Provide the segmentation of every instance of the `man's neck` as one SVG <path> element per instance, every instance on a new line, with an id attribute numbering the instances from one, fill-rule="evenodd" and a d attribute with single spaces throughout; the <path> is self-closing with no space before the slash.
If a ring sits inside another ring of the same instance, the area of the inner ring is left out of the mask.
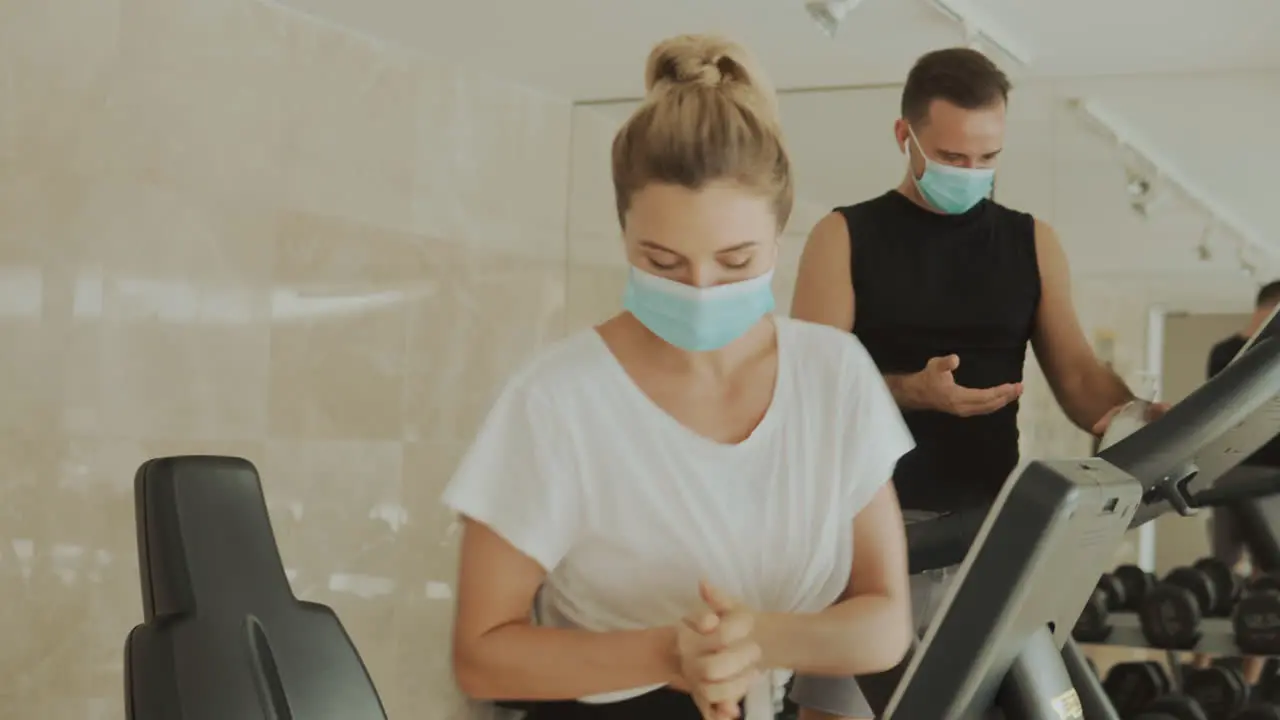
<path id="1" fill-rule="evenodd" d="M 895 190 L 918 206 L 935 214 L 942 214 L 926 201 L 921 194 L 916 184 L 908 174 Z"/>

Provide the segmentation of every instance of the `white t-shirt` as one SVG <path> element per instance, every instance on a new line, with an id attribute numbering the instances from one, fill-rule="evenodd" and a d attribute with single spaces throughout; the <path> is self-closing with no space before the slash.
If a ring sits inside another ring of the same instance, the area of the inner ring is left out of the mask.
<path id="1" fill-rule="evenodd" d="M 698 584 L 702 578 L 758 611 L 813 613 L 834 603 L 847 585 L 853 560 L 852 520 L 890 477 L 897 460 L 915 444 L 872 359 L 852 333 L 777 316 L 778 372 L 773 401 L 757 428 L 739 445 L 723 445 L 692 432 L 656 405 L 635 384 L 595 330 L 584 331 L 555 344 L 509 380 L 446 491 L 443 500 L 453 511 L 485 524 L 549 571 L 536 611 L 541 624 L 598 631 L 634 630 L 674 624 L 699 605 Z M 583 699 L 615 701 L 653 688 Z"/>

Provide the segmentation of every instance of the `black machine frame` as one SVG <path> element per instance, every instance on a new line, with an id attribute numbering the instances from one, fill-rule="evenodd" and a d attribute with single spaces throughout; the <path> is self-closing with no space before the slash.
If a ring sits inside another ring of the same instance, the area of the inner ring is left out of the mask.
<path id="1" fill-rule="evenodd" d="M 923 640 L 896 669 L 858 679 L 879 718 L 959 720 L 997 718 L 1008 720 L 1115 720 L 1117 715 L 1069 634 L 1126 531 L 1174 510 L 1189 516 L 1201 505 L 1197 496 L 1280 432 L 1280 339 L 1276 338 L 1280 317 L 1275 314 L 1230 366 L 1173 408 L 1163 417 L 1089 460 L 1036 461 L 1006 484 L 991 510 L 981 516 L 954 515 L 912 526 L 910 536 L 912 572 L 955 565 L 966 548 L 957 576 Z M 1209 495 L 1222 495 L 1223 482 Z"/>

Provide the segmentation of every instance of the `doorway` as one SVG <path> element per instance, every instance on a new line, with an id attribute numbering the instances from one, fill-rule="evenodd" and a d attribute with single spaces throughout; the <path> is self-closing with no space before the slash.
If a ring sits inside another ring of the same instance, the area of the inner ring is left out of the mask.
<path id="1" fill-rule="evenodd" d="M 1161 400 L 1173 404 L 1179 402 L 1205 382 L 1209 352 L 1214 345 L 1248 327 L 1252 314 L 1210 314 L 1170 313 L 1165 316 L 1162 358 Z M 1202 512 L 1188 519 L 1175 514 L 1167 515 L 1156 520 L 1156 572 L 1161 576 L 1176 567 L 1189 564 L 1194 560 L 1210 554 L 1206 522 L 1209 512 Z"/>

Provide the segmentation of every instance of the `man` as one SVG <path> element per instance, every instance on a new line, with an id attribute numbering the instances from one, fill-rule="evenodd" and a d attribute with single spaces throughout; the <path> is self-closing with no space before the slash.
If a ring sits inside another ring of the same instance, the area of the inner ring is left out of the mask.
<path id="1" fill-rule="evenodd" d="M 1280 281 L 1273 281 L 1260 289 L 1256 297 L 1254 312 L 1247 327 L 1240 332 L 1214 345 L 1209 354 L 1207 365 L 1207 377 L 1212 378 L 1232 362 L 1248 341 L 1264 324 L 1280 301 Z M 1248 545 L 1239 520 L 1231 507 L 1213 509 L 1209 524 L 1209 531 L 1212 556 L 1235 568 L 1241 563 Z M 1242 463 L 1242 467 L 1235 473 L 1280 471 L 1280 436 L 1261 448 Z M 1260 680 L 1263 668 L 1262 658 L 1251 657 L 1244 660 L 1243 669 L 1248 683 L 1255 684 Z M 1203 667 L 1209 665 L 1211 660 L 1207 655 L 1196 658 L 1196 664 Z M 1253 572 L 1272 570 L 1277 568 L 1261 568 L 1254 566 Z"/>
<path id="2" fill-rule="evenodd" d="M 900 186 L 879 197 L 834 211 L 815 226 L 803 251 L 792 310 L 795 317 L 854 331 L 881 369 L 917 441 L 917 448 L 902 459 L 895 470 L 895 483 L 907 523 L 954 512 L 985 512 L 1018 462 L 1017 408 L 1027 345 L 1031 346 L 1063 411 L 1078 426 L 1097 435 L 1133 396 L 1122 380 L 1098 361 L 1079 324 L 1072 302 L 1068 264 L 1056 234 L 1047 223 L 989 200 L 1004 136 L 1009 80 L 987 57 L 968 48 L 934 51 L 920 58 L 908 75 L 894 132 L 907 169 Z M 793 695 L 807 719 L 844 717 L 871 718 L 871 713 L 848 679 L 798 678 Z M 919 631 L 923 631 L 941 599 L 950 570 L 912 578 L 912 599 Z"/>
<path id="3" fill-rule="evenodd" d="M 1213 346 L 1210 352 L 1207 365 L 1207 377 L 1212 378 L 1224 369 L 1244 347 L 1247 342 L 1263 325 L 1269 317 L 1277 304 L 1280 304 L 1280 279 L 1264 285 L 1257 293 L 1254 311 L 1246 328 Z M 1250 466 L 1258 464 L 1255 460 L 1262 456 L 1264 450 L 1270 450 L 1270 444 L 1243 463 Z M 1269 466 L 1277 463 L 1265 463 Z"/>
<path id="4" fill-rule="evenodd" d="M 1208 356 L 1206 376 L 1211 379 L 1228 366 L 1244 347 L 1247 342 L 1264 324 L 1280 301 L 1280 280 L 1265 284 L 1257 293 L 1254 310 L 1247 327 L 1213 346 Z M 1232 567 L 1238 566 L 1243 558 L 1247 545 L 1230 508 L 1214 509 L 1209 525 L 1211 550 L 1213 556 L 1222 560 Z M 1277 437 L 1256 452 L 1241 464 L 1245 468 L 1280 469 L 1280 437 Z"/>

